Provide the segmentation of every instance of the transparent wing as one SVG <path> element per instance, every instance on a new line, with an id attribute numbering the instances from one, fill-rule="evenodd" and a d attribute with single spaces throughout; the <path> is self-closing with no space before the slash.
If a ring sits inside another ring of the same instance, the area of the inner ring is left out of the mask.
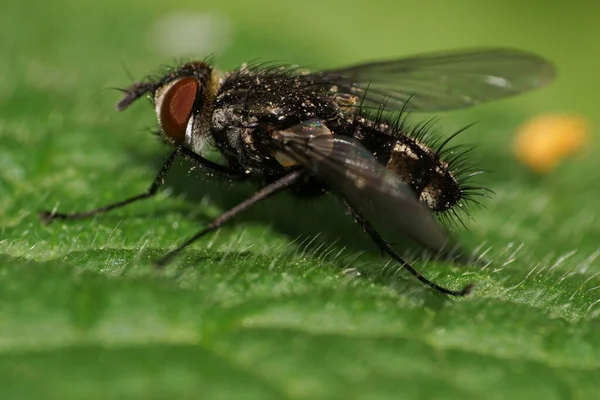
<path id="1" fill-rule="evenodd" d="M 280 148 L 285 155 L 311 170 L 317 177 L 327 184 L 354 208 L 377 226 L 377 222 L 383 222 L 387 228 L 392 228 L 395 232 L 408 237 L 436 253 L 448 248 L 449 239 L 445 231 L 433 216 L 428 208 L 420 203 L 410 188 L 400 178 L 377 161 L 370 152 L 354 139 L 349 137 L 334 136 L 322 122 L 312 120 L 280 132 Z"/>
<path id="2" fill-rule="evenodd" d="M 409 109 L 416 111 L 438 111 L 462 108 L 508 97 L 540 88 L 548 84 L 554 78 L 555 70 L 551 63 L 533 54 L 514 49 L 490 48 L 465 50 L 442 53 L 433 53 L 395 60 L 368 63 L 335 70 L 328 70 L 317 73 L 324 79 L 340 83 L 342 92 L 365 94 L 363 105 L 376 108 L 387 102 L 388 109 L 401 109 L 410 98 Z"/>

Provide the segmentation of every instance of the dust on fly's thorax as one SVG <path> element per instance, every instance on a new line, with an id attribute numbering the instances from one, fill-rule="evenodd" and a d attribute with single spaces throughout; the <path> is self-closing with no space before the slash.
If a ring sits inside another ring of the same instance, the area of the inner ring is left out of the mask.
<path id="1" fill-rule="evenodd" d="M 347 117 L 339 103 L 326 94 L 328 90 L 322 86 L 315 87 L 302 81 L 298 77 L 275 73 L 263 74 L 245 72 L 231 74 L 225 78 L 216 97 L 210 125 L 211 134 L 216 147 L 229 162 L 249 170 L 256 168 L 278 169 L 278 164 L 270 155 L 271 149 L 266 149 L 260 138 L 262 134 L 285 130 L 309 120 L 329 121 L 336 130 L 341 125 L 348 125 L 346 121 Z"/>
<path id="2" fill-rule="evenodd" d="M 327 119 L 334 118 L 339 115 L 340 108 L 352 101 L 356 101 L 355 96 L 348 100 L 346 95 L 341 94 L 336 98 L 336 85 L 319 82 L 309 75 L 302 75 L 293 70 L 282 67 L 259 70 L 244 69 L 231 73 L 223 79 L 216 101 L 216 107 L 231 107 L 232 111 L 247 119 L 246 123 L 263 122 L 284 129 L 296 123 L 313 119 Z"/>

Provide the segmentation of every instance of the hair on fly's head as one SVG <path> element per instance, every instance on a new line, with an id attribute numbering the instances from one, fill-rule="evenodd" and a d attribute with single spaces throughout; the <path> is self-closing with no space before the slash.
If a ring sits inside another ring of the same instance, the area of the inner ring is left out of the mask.
<path id="1" fill-rule="evenodd" d="M 123 111 L 139 98 L 149 94 L 153 97 L 157 90 L 176 79 L 193 76 L 204 81 L 209 80 L 212 69 L 213 58 L 209 57 L 201 61 L 179 61 L 174 65 L 164 65 L 158 68 L 157 72 L 147 76 L 143 79 L 133 83 L 127 88 L 119 88 L 118 90 L 124 93 L 124 97 L 118 102 L 116 107 L 117 111 Z"/>

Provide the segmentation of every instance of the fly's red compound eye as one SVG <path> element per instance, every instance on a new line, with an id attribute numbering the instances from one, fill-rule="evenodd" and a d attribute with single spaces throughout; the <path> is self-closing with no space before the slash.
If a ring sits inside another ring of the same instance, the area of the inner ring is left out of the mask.
<path id="1" fill-rule="evenodd" d="M 161 128 L 164 134 L 176 144 L 180 144 L 184 142 L 187 125 L 192 113 L 192 109 L 199 89 L 199 83 L 197 79 L 193 77 L 186 77 L 170 82 L 156 92 L 155 99 L 156 111 Z"/>

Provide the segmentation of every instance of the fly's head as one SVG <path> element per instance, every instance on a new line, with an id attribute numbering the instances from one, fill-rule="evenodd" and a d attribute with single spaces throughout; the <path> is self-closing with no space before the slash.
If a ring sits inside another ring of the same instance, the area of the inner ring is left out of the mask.
<path id="1" fill-rule="evenodd" d="M 129 107 L 133 102 L 142 97 L 147 96 L 151 99 L 154 105 L 162 136 L 165 141 L 174 145 L 186 145 L 191 146 L 194 139 L 193 133 L 200 130 L 206 110 L 212 107 L 218 84 L 218 79 L 210 66 L 203 62 L 189 62 L 165 74 L 159 78 L 135 83 L 122 91 L 126 94 L 116 107 L 118 111 L 122 111 Z"/>

